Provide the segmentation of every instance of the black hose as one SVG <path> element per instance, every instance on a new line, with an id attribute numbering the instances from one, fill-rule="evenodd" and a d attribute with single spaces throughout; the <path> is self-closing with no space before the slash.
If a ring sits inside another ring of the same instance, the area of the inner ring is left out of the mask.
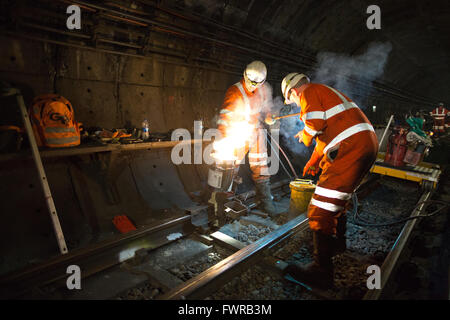
<path id="1" fill-rule="evenodd" d="M 277 146 L 282 153 L 289 165 L 296 179 L 298 179 L 298 175 L 296 174 L 295 170 L 292 165 L 289 159 L 282 148 L 281 147 L 272 137 L 267 131 L 268 136 L 271 138 L 271 139 Z M 281 163 L 281 160 L 280 161 Z"/>
<path id="2" fill-rule="evenodd" d="M 293 180 L 293 178 L 287 169 L 284 164 L 278 156 L 277 154 L 277 157 L 282 166 L 284 170 L 291 180 Z M 273 146 L 269 140 L 268 138 L 267 141 L 269 144 L 273 152 L 274 151 L 275 153 L 275 150 Z"/>
<path id="3" fill-rule="evenodd" d="M 440 204 L 443 206 L 429 214 L 419 215 L 398 220 L 393 222 L 383 223 L 371 223 L 365 220 L 359 216 L 358 207 L 358 200 L 355 192 L 352 196 L 353 206 L 353 221 L 356 225 L 363 226 L 378 227 L 382 227 L 389 226 L 405 222 L 411 220 L 419 218 L 430 217 L 435 215 L 442 211 L 450 206 L 450 203 L 445 201 L 439 200 L 428 200 L 417 203 L 413 210 L 413 211 L 418 207 L 423 204 L 425 204 L 425 208 L 432 204 Z"/>

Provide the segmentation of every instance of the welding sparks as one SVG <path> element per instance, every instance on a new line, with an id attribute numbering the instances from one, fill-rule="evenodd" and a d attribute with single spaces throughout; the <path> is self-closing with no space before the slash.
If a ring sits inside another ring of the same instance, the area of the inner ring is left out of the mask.
<path id="1" fill-rule="evenodd" d="M 227 129 L 225 138 L 215 142 L 214 141 L 213 148 L 215 152 L 212 155 L 215 159 L 223 161 L 228 160 L 237 160 L 237 152 L 239 148 L 244 148 L 247 142 L 250 141 L 253 132 L 256 126 L 249 124 L 246 120 L 241 122 L 233 122 Z"/>

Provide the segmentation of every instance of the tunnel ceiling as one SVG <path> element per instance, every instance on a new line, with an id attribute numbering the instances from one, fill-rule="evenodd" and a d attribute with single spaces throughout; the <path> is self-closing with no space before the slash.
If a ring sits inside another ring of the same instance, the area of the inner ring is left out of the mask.
<path id="1" fill-rule="evenodd" d="M 183 5 L 195 11 L 221 22 L 235 26 L 242 30 L 276 42 L 280 42 L 297 50 L 313 56 L 322 51 L 340 52 L 353 55 L 363 52 L 369 43 L 375 41 L 390 42 L 393 47 L 382 80 L 399 88 L 438 100 L 450 101 L 450 93 L 447 86 L 450 81 L 450 3 L 446 0 L 422 1 L 378 1 L 374 2 L 351 0 L 342 1 L 288 0 L 233 0 L 227 1 L 197 0 L 171 2 L 176 5 Z M 369 30 L 366 26 L 366 20 L 369 16 L 366 11 L 369 4 L 377 4 L 381 10 L 381 30 Z"/>
<path id="2" fill-rule="evenodd" d="M 138 0 L 131 1 L 119 0 L 92 1 L 88 0 L 36 0 L 24 0 L 20 2 L 5 0 L 0 3 L 2 29 L 0 32 L 9 36 L 47 42 L 52 44 L 153 59 L 157 57 L 160 61 L 212 69 L 239 77 L 245 65 L 256 58 L 262 60 L 268 65 L 270 82 L 276 84 L 289 72 L 298 71 L 310 73 L 316 68 L 319 55 L 329 52 L 355 57 L 364 54 L 373 42 L 392 45 L 383 73 L 374 79 L 373 86 L 377 91 L 371 98 L 384 97 L 393 98 L 415 107 L 422 106 L 430 107 L 440 101 L 449 104 L 450 60 L 450 5 L 448 0 L 418 1 L 382 0 L 375 3 L 381 8 L 381 30 L 369 30 L 365 24 L 368 17 L 367 8 L 373 2 L 357 0 L 336 1 L 298 0 Z M 65 10 L 69 3 L 79 4 L 83 10 L 83 28 L 79 31 L 67 31 Z M 361 86 L 363 82 L 353 82 L 353 87 Z M 280 94 L 277 84 L 276 96 Z"/>

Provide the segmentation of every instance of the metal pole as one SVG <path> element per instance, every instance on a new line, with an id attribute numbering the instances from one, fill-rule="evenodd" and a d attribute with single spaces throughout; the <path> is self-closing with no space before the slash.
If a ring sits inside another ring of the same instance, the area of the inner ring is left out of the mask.
<path id="1" fill-rule="evenodd" d="M 7 95 L 15 95 L 18 103 L 24 125 L 28 136 L 32 151 L 32 153 L 38 172 L 40 180 L 41 185 L 43 189 L 53 226 L 56 237 L 61 254 L 67 254 L 68 251 L 63 233 L 59 220 L 52 196 L 47 179 L 36 142 L 33 131 L 26 108 L 21 92 L 17 89 L 10 89 Z"/>
<path id="2" fill-rule="evenodd" d="M 394 115 L 391 115 L 390 119 L 389 120 L 386 128 L 379 143 L 379 148 L 381 148 L 381 146 L 384 140 L 386 134 L 394 117 Z"/>

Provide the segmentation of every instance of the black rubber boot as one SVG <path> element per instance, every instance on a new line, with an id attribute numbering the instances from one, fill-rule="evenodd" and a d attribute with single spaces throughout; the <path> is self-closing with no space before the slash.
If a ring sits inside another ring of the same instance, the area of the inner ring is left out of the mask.
<path id="1" fill-rule="evenodd" d="M 316 231 L 313 234 L 313 240 L 314 250 L 313 254 L 314 258 L 313 262 L 305 266 L 298 264 L 290 264 L 284 271 L 284 275 L 288 274 L 296 280 L 303 283 L 323 289 L 327 289 L 333 287 L 333 280 L 334 276 L 333 271 L 333 264 L 331 259 L 333 251 L 333 244 L 334 240 L 332 236 L 323 234 L 323 233 Z"/>
<path id="2" fill-rule="evenodd" d="M 262 210 L 266 213 L 272 216 L 279 214 L 282 212 L 281 208 L 278 208 L 274 202 L 273 201 L 273 197 L 271 193 L 270 183 L 269 179 L 264 181 L 258 182 L 255 183 L 256 191 L 256 198 L 261 202 Z"/>
<path id="3" fill-rule="evenodd" d="M 347 249 L 346 242 L 346 230 L 347 218 L 346 213 L 344 213 L 337 219 L 336 236 L 333 256 L 336 255 L 343 253 Z"/>

